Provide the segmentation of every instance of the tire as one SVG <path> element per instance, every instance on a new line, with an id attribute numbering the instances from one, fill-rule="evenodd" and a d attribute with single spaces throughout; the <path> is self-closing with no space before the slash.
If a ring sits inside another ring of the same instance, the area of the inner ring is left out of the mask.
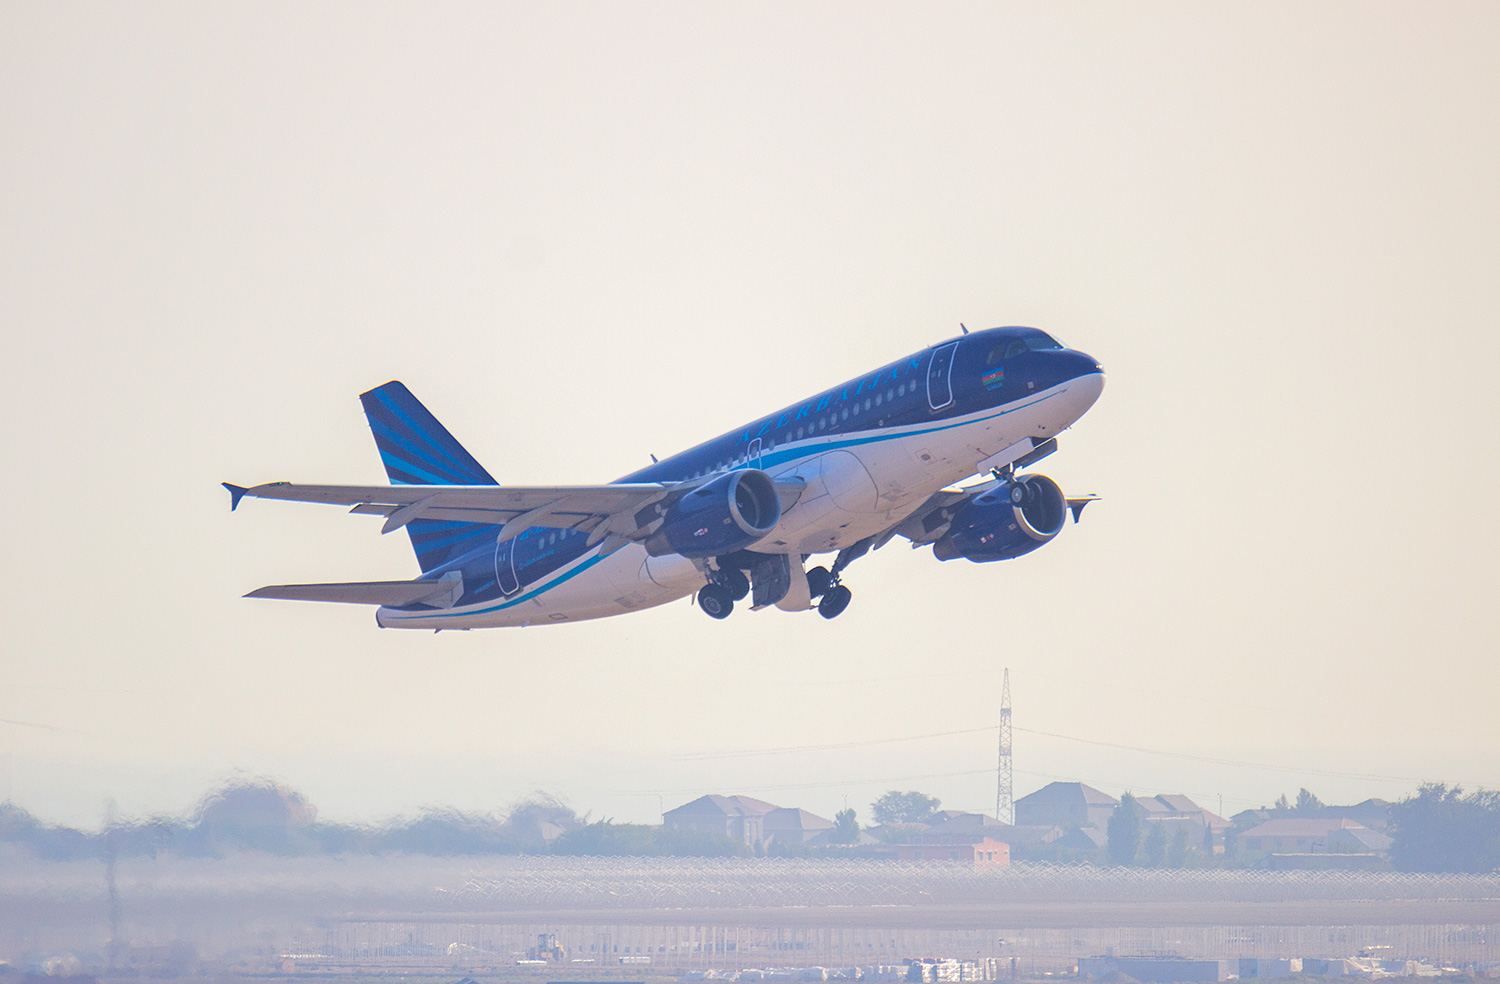
<path id="1" fill-rule="evenodd" d="M 698 605 L 704 612 L 712 618 L 721 620 L 728 617 L 732 612 L 734 605 L 734 600 L 728 590 L 721 586 L 710 584 L 701 589 L 697 596 Z"/>
<path id="2" fill-rule="evenodd" d="M 833 585 L 831 573 L 824 567 L 819 566 L 811 569 L 806 572 L 809 588 L 810 597 L 815 599 L 826 594 Z"/>
<path id="3" fill-rule="evenodd" d="M 823 597 L 818 606 L 819 614 L 826 619 L 832 619 L 838 617 L 848 606 L 852 598 L 852 594 L 849 588 L 841 585 L 832 588 Z"/>
<path id="4" fill-rule="evenodd" d="M 743 571 L 736 569 L 722 571 L 723 577 L 723 586 L 727 589 L 732 600 L 737 601 L 742 600 L 750 594 L 751 586 L 750 581 Z"/>

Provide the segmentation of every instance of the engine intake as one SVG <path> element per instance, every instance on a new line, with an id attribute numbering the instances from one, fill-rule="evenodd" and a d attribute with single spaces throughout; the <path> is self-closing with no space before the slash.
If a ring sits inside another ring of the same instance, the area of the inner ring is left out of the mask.
<path id="1" fill-rule="evenodd" d="M 934 556 L 943 561 L 961 558 L 976 562 L 989 562 L 1019 557 L 1036 549 L 1053 539 L 1063 528 L 1068 512 L 1066 496 L 1054 481 L 1044 475 L 1025 475 L 982 493 L 960 507 L 947 532 L 934 543 Z"/>
<path id="2" fill-rule="evenodd" d="M 708 558 L 746 548 L 772 531 L 781 519 L 780 500 L 771 477 L 757 468 L 732 471 L 682 496 L 670 507 L 660 528 L 646 542 L 647 551 L 654 556 L 676 553 L 689 558 Z"/>

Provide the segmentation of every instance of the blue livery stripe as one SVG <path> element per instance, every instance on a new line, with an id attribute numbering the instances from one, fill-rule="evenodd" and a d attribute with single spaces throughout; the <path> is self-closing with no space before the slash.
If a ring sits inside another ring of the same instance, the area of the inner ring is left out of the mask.
<path id="1" fill-rule="evenodd" d="M 463 450 L 451 436 L 445 433 L 438 435 L 431 434 L 428 429 L 418 425 L 396 405 L 387 391 L 382 389 L 375 391 L 377 399 L 415 435 L 440 455 L 446 458 L 457 473 L 471 476 L 471 481 L 455 484 L 496 484 L 474 459 Z M 463 456 L 455 454 L 444 443 L 452 443 Z M 441 425 L 434 417 L 432 421 L 442 431 Z M 442 442 L 441 437 L 447 437 L 447 442 Z"/>
<path id="2" fill-rule="evenodd" d="M 532 590 L 495 605 L 473 611 L 455 612 L 396 612 L 389 616 L 394 620 L 409 620 L 413 618 L 448 618 L 463 617 L 486 614 L 516 606 L 532 599 L 552 589 L 581 574 L 604 559 L 601 555 L 596 555 L 556 578 Z"/>
<path id="3" fill-rule="evenodd" d="M 369 423 L 375 436 L 377 445 L 384 452 L 399 452 L 422 463 L 437 472 L 452 472 L 452 466 L 440 460 L 428 450 L 415 444 L 412 439 L 390 430 L 385 422 L 372 418 Z M 445 480 L 442 484 L 473 484 L 472 482 L 445 476 Z"/>

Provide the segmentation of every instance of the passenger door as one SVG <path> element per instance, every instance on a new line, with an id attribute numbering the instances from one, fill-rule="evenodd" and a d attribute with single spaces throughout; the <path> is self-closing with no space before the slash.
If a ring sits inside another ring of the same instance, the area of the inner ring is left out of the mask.
<path id="1" fill-rule="evenodd" d="M 951 376 L 954 354 L 959 342 L 954 342 L 940 347 L 934 351 L 930 359 L 927 375 L 927 387 L 929 406 L 934 411 L 942 409 L 953 403 Z"/>
<path id="2" fill-rule="evenodd" d="M 495 560 L 495 568 L 497 584 L 502 594 L 508 596 L 519 590 L 519 582 L 515 565 L 515 554 L 517 543 L 517 539 L 511 539 L 497 545 Z"/>

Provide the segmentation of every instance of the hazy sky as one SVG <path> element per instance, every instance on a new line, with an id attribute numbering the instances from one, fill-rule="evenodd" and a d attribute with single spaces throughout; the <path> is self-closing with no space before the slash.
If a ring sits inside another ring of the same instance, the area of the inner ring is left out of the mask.
<path id="1" fill-rule="evenodd" d="M 1002 666 L 1013 672 L 1019 794 L 1057 776 L 1135 792 L 1186 792 L 1229 813 L 1307 784 L 1327 799 L 1401 795 L 1423 777 L 1500 785 L 1496 372 L 1500 362 L 1500 4 L 676 5 L 2 4 L 0 12 L 0 324 L 5 340 L 0 791 L 50 819 L 95 824 L 112 796 L 123 813 L 186 810 L 207 786 L 237 772 L 287 780 L 334 818 L 376 818 L 437 804 L 492 810 L 541 787 L 599 815 L 639 821 L 702 791 L 743 792 L 827 814 L 893 786 L 926 789 L 954 808 L 993 808 L 993 732 L 760 756 L 702 756 L 731 750 L 828 744 L 983 728 L 996 720 Z M 1104 500 L 1044 551 L 1005 565 L 942 564 L 898 541 L 850 569 L 853 605 L 837 622 L 767 610 L 713 623 L 685 602 L 605 622 L 437 635 L 376 630 L 369 609 L 241 600 L 267 582 L 411 577 L 408 541 L 336 508 L 252 502 L 231 517 L 220 480 L 384 481 L 356 393 L 402 378 L 504 483 L 594 482 L 616 476 L 955 332 L 957 325 L 1037 324 L 1104 362 L 1105 395 L 1042 470 Z M 1143 753 L 1051 735 L 1287 767 L 1270 769 Z"/>

